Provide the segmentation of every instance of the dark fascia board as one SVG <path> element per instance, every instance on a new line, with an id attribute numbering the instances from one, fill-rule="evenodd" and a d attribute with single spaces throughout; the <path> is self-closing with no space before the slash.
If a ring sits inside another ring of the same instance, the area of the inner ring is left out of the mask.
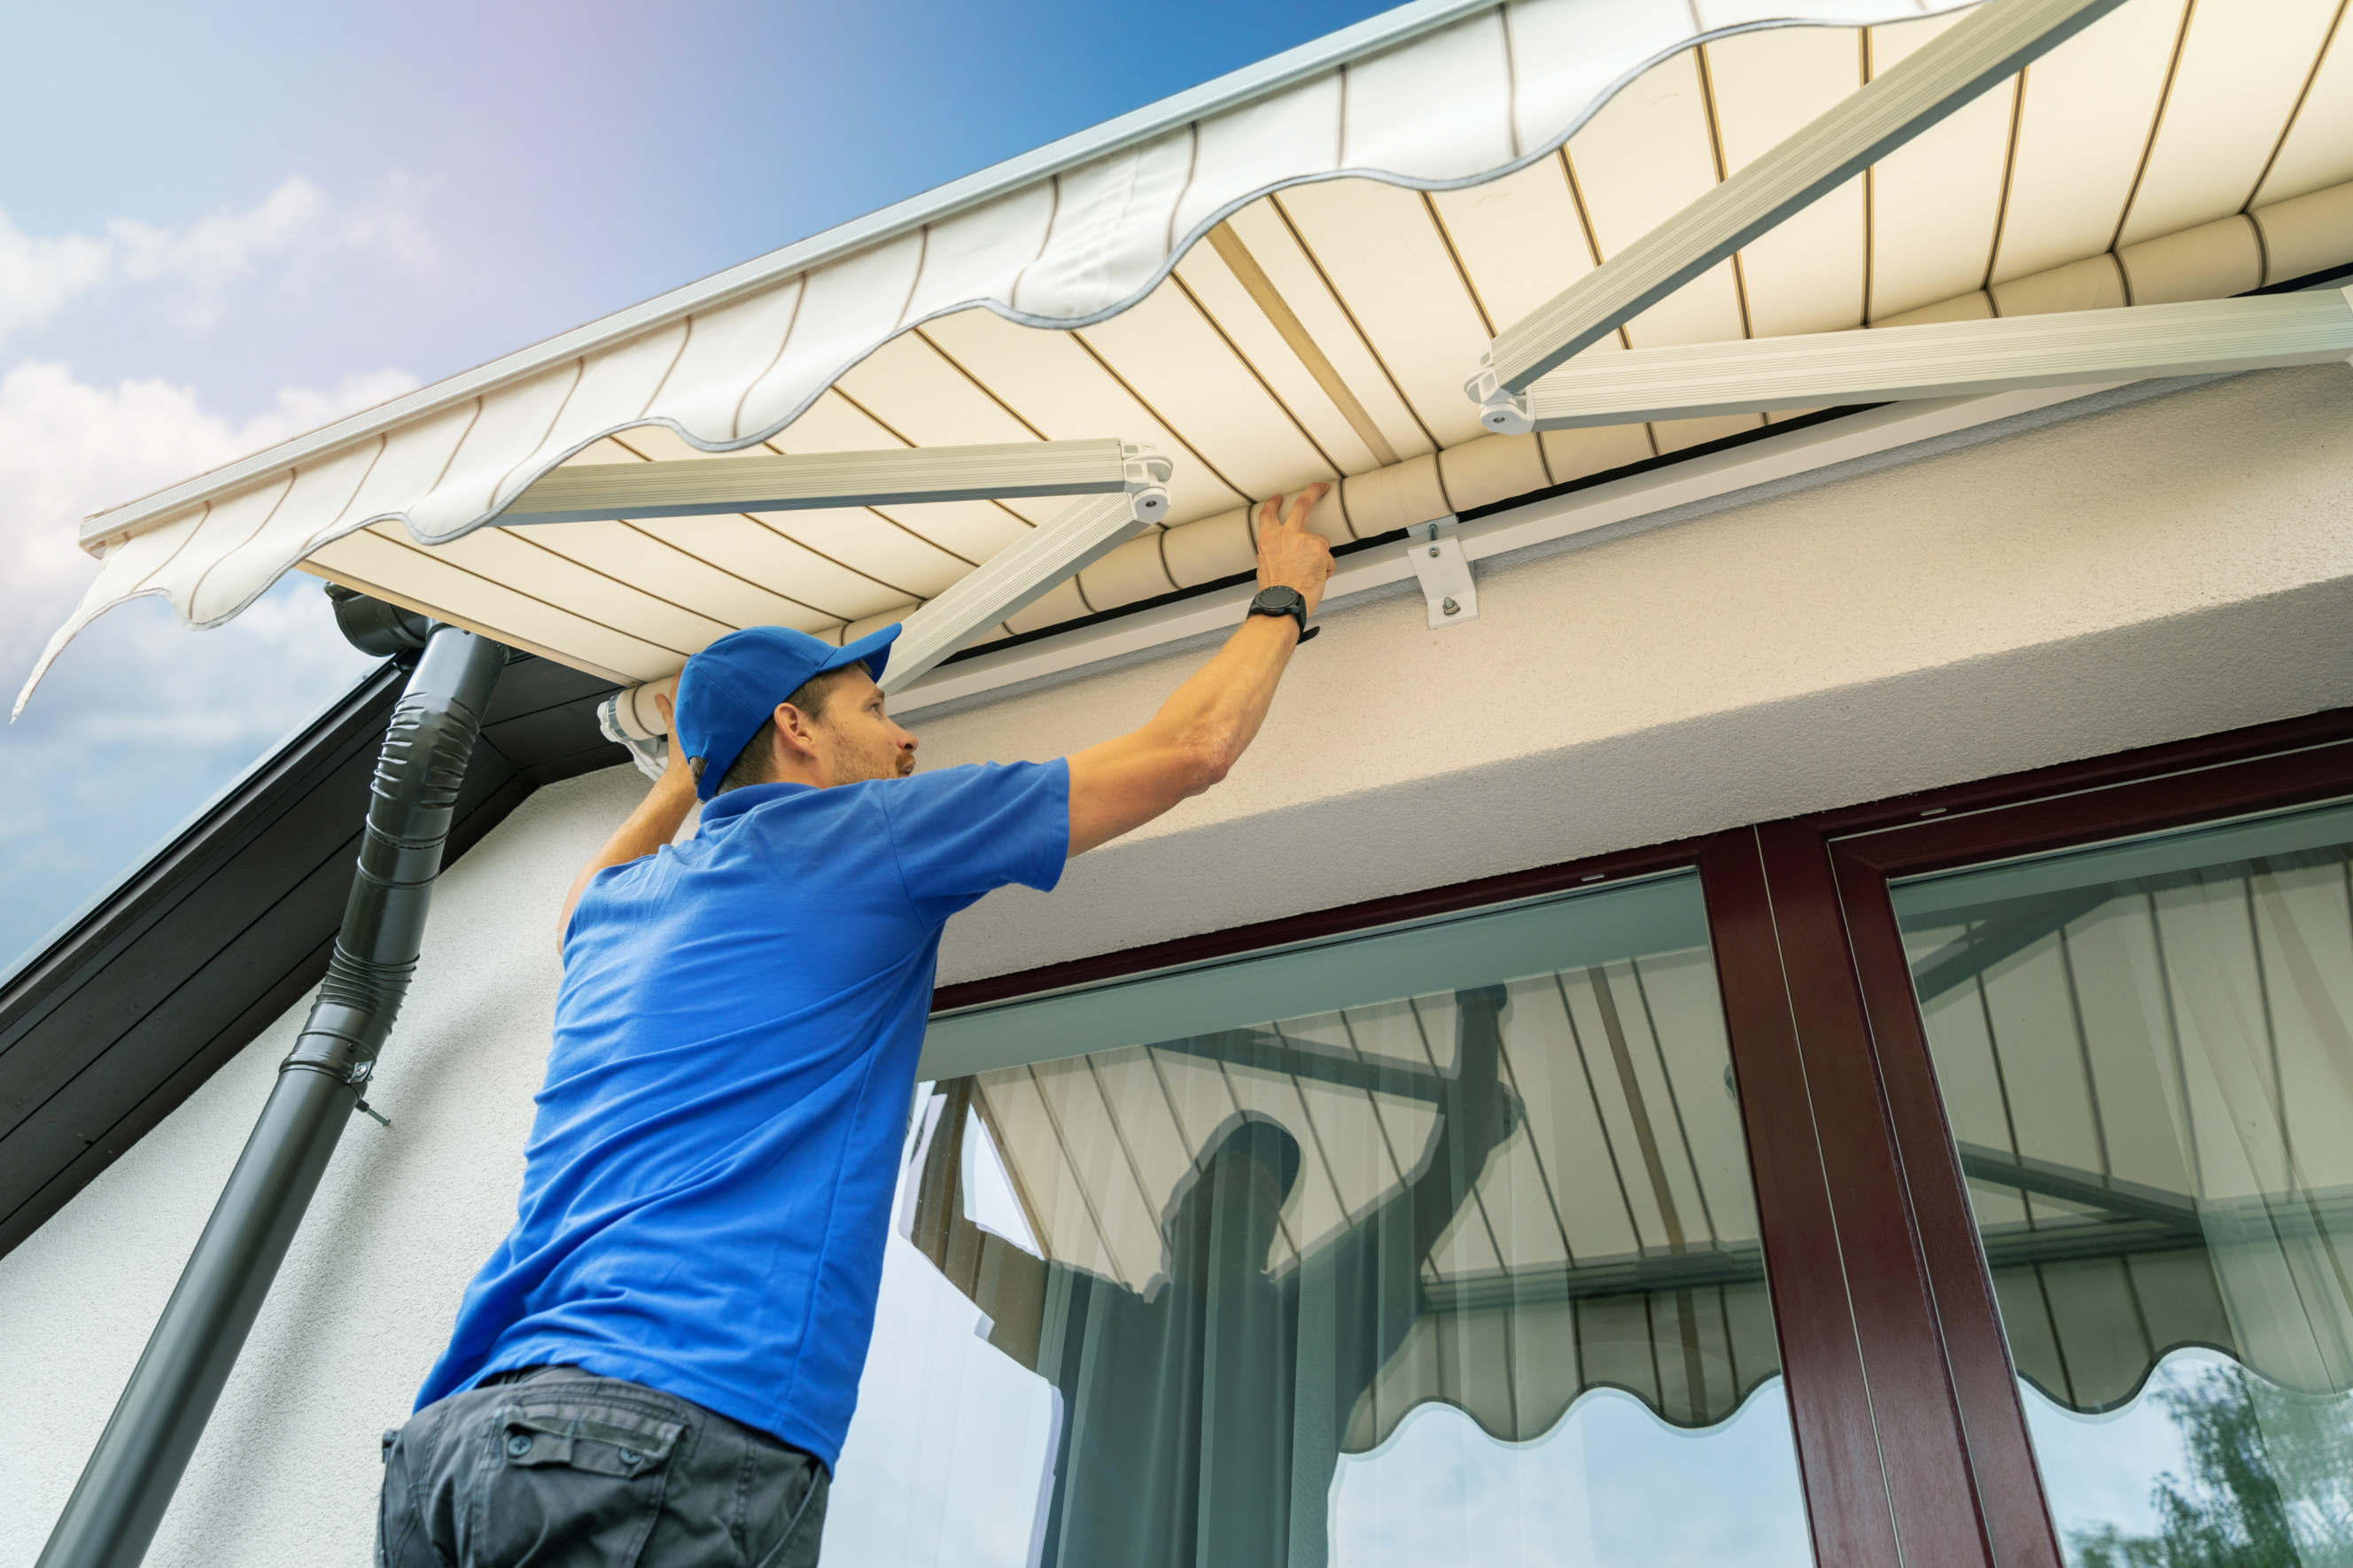
<path id="1" fill-rule="evenodd" d="M 0 1254 L 4 1256 L 302 996 L 324 972 L 348 890 L 371 777 L 385 724 L 407 675 L 401 661 L 387 661 L 319 719 L 242 778 L 130 877 L 0 984 Z M 521 656 L 503 672 L 470 761 L 447 859 L 463 855 L 540 785 L 617 763 L 627 754 L 597 731 L 593 707 L 612 686 L 550 661 Z"/>

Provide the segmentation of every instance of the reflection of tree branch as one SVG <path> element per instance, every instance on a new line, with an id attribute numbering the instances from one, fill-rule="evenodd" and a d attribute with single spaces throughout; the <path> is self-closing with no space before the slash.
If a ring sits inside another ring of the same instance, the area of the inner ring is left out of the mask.
<path id="1" fill-rule="evenodd" d="M 2335 1561 L 2353 1521 L 2353 1414 L 2343 1400 L 2313 1400 L 2280 1394 L 2236 1365 L 2179 1368 L 2171 1385 L 2150 1391 L 2179 1437 L 2186 1464 L 2155 1477 L 2147 1496 L 2159 1526 L 2152 1535 L 2126 1534 L 2111 1522 L 2069 1531 L 2070 1556 L 2085 1568 L 2296 1568 L 2307 1563 Z"/>

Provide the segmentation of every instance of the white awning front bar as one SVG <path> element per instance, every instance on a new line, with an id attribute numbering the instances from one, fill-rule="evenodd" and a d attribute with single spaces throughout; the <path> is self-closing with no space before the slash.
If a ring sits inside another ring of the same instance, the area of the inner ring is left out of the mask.
<path id="1" fill-rule="evenodd" d="M 1051 447 L 1108 447 L 1119 459 L 1124 483 L 1082 498 L 1008 548 L 1002 550 L 907 616 L 880 683 L 887 693 L 902 691 L 965 646 L 1085 569 L 1166 514 L 1171 461 L 1147 446 L 1110 440 L 865 454 L 829 454 L 823 461 L 855 456 L 902 459 L 901 474 L 920 469 L 903 459 L 936 458 L 951 453 L 1041 453 Z M 618 692 L 603 703 L 599 715 L 608 735 L 626 742 L 646 742 L 664 732 L 652 696 L 674 691 L 676 677 Z M 659 467 L 691 470 L 721 466 L 716 459 L 682 461 Z M 1069 493 L 1037 489 L 1010 491 L 999 485 L 980 492 L 987 495 Z M 800 503 L 813 506 L 850 504 L 838 496 Z M 1027 469 L 1034 478 L 1050 473 L 1050 462 Z M 911 500 L 951 499 L 927 491 Z"/>
<path id="2" fill-rule="evenodd" d="M 722 514 L 976 500 L 1116 494 L 1155 498 L 1139 502 L 1139 521 L 1156 521 L 1165 510 L 1168 461 L 1148 447 L 1105 438 L 1096 439 L 569 466 L 553 469 L 521 491 L 496 519 L 506 525 Z"/>

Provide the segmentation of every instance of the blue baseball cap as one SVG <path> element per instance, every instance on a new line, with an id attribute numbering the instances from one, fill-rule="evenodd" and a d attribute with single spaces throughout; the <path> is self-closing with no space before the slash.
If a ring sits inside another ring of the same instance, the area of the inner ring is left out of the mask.
<path id="1" fill-rule="evenodd" d="M 723 777 L 779 704 L 813 677 L 862 662 L 874 679 L 882 675 L 891 646 L 903 628 L 895 623 L 839 647 L 801 632 L 776 626 L 751 627 L 721 637 L 690 658 L 680 677 L 673 703 L 673 720 L 683 753 L 692 762 L 701 762 L 695 790 L 700 800 L 712 799 Z"/>

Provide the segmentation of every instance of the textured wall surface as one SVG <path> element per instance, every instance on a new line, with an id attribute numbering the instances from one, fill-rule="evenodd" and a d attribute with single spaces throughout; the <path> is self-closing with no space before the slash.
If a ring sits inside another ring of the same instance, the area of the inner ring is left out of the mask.
<path id="1" fill-rule="evenodd" d="M 952 926 L 944 976 L 954 979 L 2353 702 L 2353 373 L 2335 366 L 2242 378 L 1482 572 L 1482 619 L 1432 634 L 1417 596 L 1395 595 L 1340 611 L 1303 655 L 1257 747 L 1223 787 L 1074 868 L 1058 894 L 997 894 Z M 418 976 L 373 1097 L 396 1125 L 351 1127 L 149 1560 L 157 1565 L 363 1563 L 373 1524 L 379 1429 L 396 1423 L 446 1332 L 460 1288 L 509 1221 L 555 983 L 553 920 L 572 874 L 639 794 L 638 776 L 619 769 L 536 795 L 443 880 Z M 0 1564 L 29 1563 L 102 1426 L 301 1021 L 297 1008 L 0 1265 Z M 1061 753 L 1143 720 L 1198 656 L 1183 653 L 1012 697 L 926 724 L 925 764 Z"/>
<path id="2" fill-rule="evenodd" d="M 556 983 L 554 919 L 577 865 L 638 796 L 641 781 L 625 768 L 558 785 L 533 797 L 446 876 L 437 892 L 418 973 L 370 1097 L 395 1126 L 355 1118 L 342 1142 L 147 1561 L 155 1567 L 363 1563 L 370 1560 L 382 1428 L 396 1425 L 447 1334 L 461 1289 L 511 1223 Z M 298 1031 L 308 1000 L 258 1039 L 0 1265 L 0 1563 L 29 1564 L 91 1449 Z"/>
<path id="3" fill-rule="evenodd" d="M 1480 620 L 1433 633 L 1411 589 L 1331 614 L 1323 637 L 1299 652 L 1262 736 L 1223 786 L 1076 864 L 1052 897 L 1015 889 L 951 929 L 941 975 L 951 981 L 2353 703 L 2353 371 L 2331 365 L 2247 375 L 1843 478 L 1518 563 L 1481 563 Z M 1142 721 L 1198 655 L 1187 653 L 919 723 L 928 763 L 1056 755 Z"/>

